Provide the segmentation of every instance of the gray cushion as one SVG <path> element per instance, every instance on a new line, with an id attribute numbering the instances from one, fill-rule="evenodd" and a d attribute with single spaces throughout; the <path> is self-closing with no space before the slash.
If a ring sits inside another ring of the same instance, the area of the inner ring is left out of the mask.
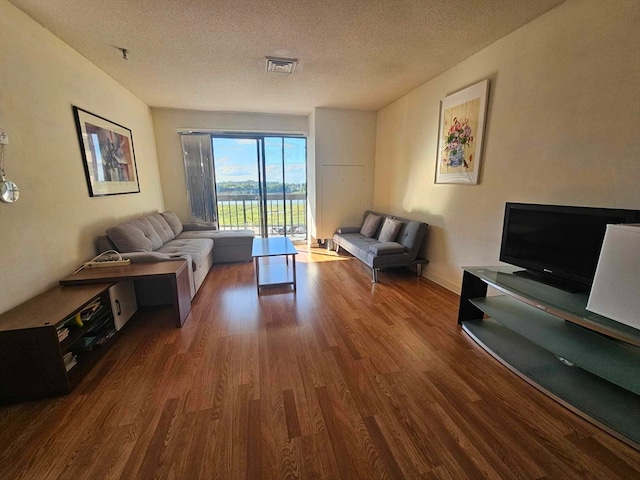
<path id="1" fill-rule="evenodd" d="M 203 263 L 213 247 L 213 241 L 210 239 L 201 238 L 203 239 L 176 239 L 169 242 L 160 248 L 157 252 L 173 255 L 186 253 L 190 255 L 192 259 L 192 266 L 194 271 L 198 269 Z"/>
<path id="2" fill-rule="evenodd" d="M 183 224 L 175 213 L 168 211 L 160 213 L 162 216 L 173 231 L 175 236 L 179 235 L 183 230 Z"/>
<path id="3" fill-rule="evenodd" d="M 147 217 L 141 218 L 122 223 L 108 229 L 106 232 L 108 236 L 115 245 L 119 252 L 133 252 L 154 251 L 161 247 L 163 243 Z"/>
<path id="4" fill-rule="evenodd" d="M 423 241 L 426 235 L 428 226 L 424 223 L 416 221 L 409 221 L 402 229 L 398 237 L 397 241 L 404 246 L 410 255 L 414 258 L 418 255 Z"/>
<path id="5" fill-rule="evenodd" d="M 157 213 L 147 217 L 154 228 L 156 232 L 164 244 L 171 240 L 175 239 L 175 235 L 172 229 L 161 214 Z"/>
<path id="6" fill-rule="evenodd" d="M 369 214 L 366 218 L 360 230 L 360 234 L 370 238 L 374 236 L 376 232 L 381 221 L 381 217 L 377 215 Z"/>
<path id="7" fill-rule="evenodd" d="M 378 243 L 370 246 L 369 251 L 377 255 L 385 255 L 400 254 L 404 252 L 404 248 L 401 244 L 394 242 L 384 242 L 382 243 Z"/>
<path id="8" fill-rule="evenodd" d="M 220 231 L 216 230 L 209 230 L 207 231 L 185 231 L 177 237 L 178 239 L 201 238 L 208 238 L 213 240 L 215 247 L 243 245 L 252 245 L 255 234 L 253 230 L 224 230 Z"/>
<path id="9" fill-rule="evenodd" d="M 400 220 L 393 219 L 389 217 L 386 217 L 382 229 L 378 238 L 381 243 L 390 242 L 394 242 L 403 224 Z"/>

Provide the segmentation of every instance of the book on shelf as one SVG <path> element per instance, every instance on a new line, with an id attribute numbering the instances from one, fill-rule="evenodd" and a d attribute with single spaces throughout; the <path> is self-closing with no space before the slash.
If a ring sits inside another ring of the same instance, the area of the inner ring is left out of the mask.
<path id="1" fill-rule="evenodd" d="M 100 300 L 101 299 L 97 299 L 85 307 L 79 312 L 70 317 L 64 322 L 63 326 L 68 327 L 83 327 L 85 322 L 91 322 L 95 319 L 101 316 L 105 309 Z"/>
<path id="2" fill-rule="evenodd" d="M 64 365 L 65 363 L 65 368 L 67 372 L 77 364 L 77 356 L 72 352 L 67 352 L 67 353 L 63 355 Z"/>
<path id="3" fill-rule="evenodd" d="M 66 338 L 68 337 L 69 333 L 69 329 L 66 327 L 62 326 L 62 327 L 57 328 L 57 333 L 58 341 L 61 342 Z"/>

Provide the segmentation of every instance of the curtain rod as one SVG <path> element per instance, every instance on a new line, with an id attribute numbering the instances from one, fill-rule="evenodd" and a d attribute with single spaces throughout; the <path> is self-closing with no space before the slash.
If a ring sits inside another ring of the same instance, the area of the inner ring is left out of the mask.
<path id="1" fill-rule="evenodd" d="M 229 129 L 224 130 L 208 129 L 178 129 L 177 132 L 180 135 L 211 134 L 217 135 L 238 136 L 272 136 L 306 137 L 309 132 L 301 131 L 285 131 L 263 130 L 250 130 L 252 131 Z"/>

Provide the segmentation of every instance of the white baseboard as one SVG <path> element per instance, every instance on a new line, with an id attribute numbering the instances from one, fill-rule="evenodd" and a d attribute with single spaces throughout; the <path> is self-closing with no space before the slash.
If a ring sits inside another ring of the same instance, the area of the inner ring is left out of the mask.
<path id="1" fill-rule="evenodd" d="M 457 284 L 429 271 L 428 269 L 423 269 L 422 276 L 436 283 L 458 295 L 460 295 L 461 289 L 461 285 Z"/>

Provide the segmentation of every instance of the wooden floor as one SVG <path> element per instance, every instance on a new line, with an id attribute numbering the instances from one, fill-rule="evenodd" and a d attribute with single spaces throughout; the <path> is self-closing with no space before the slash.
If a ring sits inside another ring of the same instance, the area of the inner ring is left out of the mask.
<path id="1" fill-rule="evenodd" d="M 253 264 L 215 265 L 194 301 L 192 312 L 182 329 L 175 329 L 167 309 L 146 310 L 132 319 L 110 351 L 69 396 L 0 408 L 0 479 L 233 479 L 237 478 L 372 479 L 484 479 L 640 479 L 640 454 L 538 392 L 480 349 L 456 324 L 458 296 L 406 270 L 380 273 L 380 284 L 370 284 L 370 273 L 360 262 L 321 250 L 298 255 L 298 289 L 278 288 L 257 296 Z"/>

